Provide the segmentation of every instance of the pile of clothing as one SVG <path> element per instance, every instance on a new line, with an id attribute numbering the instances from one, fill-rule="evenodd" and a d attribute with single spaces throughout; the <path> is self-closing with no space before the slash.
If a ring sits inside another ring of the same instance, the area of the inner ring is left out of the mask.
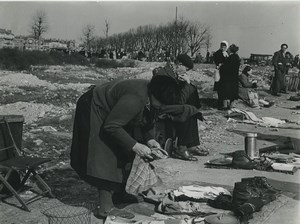
<path id="1" fill-rule="evenodd" d="M 220 194 L 231 195 L 229 191 L 221 187 L 205 186 L 191 185 L 193 186 L 183 186 L 176 190 L 173 190 L 169 192 L 163 197 L 161 201 L 157 207 L 157 211 L 164 214 L 170 215 L 174 215 L 183 214 L 197 216 L 206 216 L 210 214 L 215 214 L 221 211 L 212 208 L 205 203 L 209 200 L 213 200 Z"/>
<path id="2" fill-rule="evenodd" d="M 240 182 L 235 183 L 232 193 L 223 187 L 194 185 L 182 186 L 177 189 L 162 191 L 157 191 L 154 189 L 144 192 L 145 199 L 153 199 L 152 202 L 156 204 L 156 213 L 150 217 L 139 218 L 137 214 L 133 219 L 126 219 L 115 216 L 109 216 L 106 220 L 105 224 L 131 223 L 138 224 L 213 224 L 242 224 L 246 223 L 253 218 L 253 213 L 260 211 L 262 207 L 273 201 L 282 193 L 269 184 L 267 178 L 257 176 L 249 178 L 242 178 Z"/>
<path id="3" fill-rule="evenodd" d="M 262 117 L 261 119 L 256 116 L 253 112 L 250 112 L 245 110 L 241 110 L 236 108 L 232 108 L 232 109 L 228 111 L 228 115 L 226 117 L 228 118 L 228 122 L 232 122 L 232 121 L 245 123 L 250 124 L 254 124 L 265 127 L 279 127 L 285 124 L 287 122 L 286 121 L 271 117 Z"/>
<path id="4" fill-rule="evenodd" d="M 274 188 L 268 181 L 266 177 L 257 177 L 246 178 L 242 178 L 240 182 L 235 183 L 232 197 L 225 195 L 220 195 L 214 200 L 209 200 L 207 203 L 214 208 L 225 209 L 233 211 L 234 215 L 240 220 L 240 223 L 248 223 L 249 219 L 253 218 L 253 213 L 260 211 L 263 206 L 273 201 L 280 195 L 280 191 Z"/>

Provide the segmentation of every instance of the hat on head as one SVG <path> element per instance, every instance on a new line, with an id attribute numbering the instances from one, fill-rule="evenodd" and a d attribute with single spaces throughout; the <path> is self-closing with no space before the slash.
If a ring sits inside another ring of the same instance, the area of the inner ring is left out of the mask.
<path id="1" fill-rule="evenodd" d="M 281 49 L 283 46 L 287 46 L 285 47 L 288 48 L 288 45 L 284 43 L 282 44 L 281 45 Z"/>
<path id="2" fill-rule="evenodd" d="M 226 47 L 227 49 L 229 45 L 227 41 L 223 40 L 222 42 L 221 40 L 221 45 L 226 45 Z"/>
<path id="3" fill-rule="evenodd" d="M 192 59 L 186 54 L 181 54 L 179 55 L 178 55 L 176 59 L 177 63 L 180 62 L 186 67 L 190 69 L 192 69 L 194 66 Z"/>
<path id="4" fill-rule="evenodd" d="M 229 50 L 233 53 L 236 53 L 239 49 L 239 47 L 234 44 L 233 44 L 229 46 Z"/>

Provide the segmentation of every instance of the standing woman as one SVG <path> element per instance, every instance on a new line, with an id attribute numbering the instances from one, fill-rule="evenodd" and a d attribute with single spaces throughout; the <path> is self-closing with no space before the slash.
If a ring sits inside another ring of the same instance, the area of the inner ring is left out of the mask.
<path id="1" fill-rule="evenodd" d="M 238 54 L 236 53 L 239 49 L 239 47 L 234 44 L 231 44 L 228 50 L 229 56 L 228 58 L 223 65 L 223 71 L 220 75 L 219 87 L 219 93 L 222 97 L 223 101 L 223 108 L 224 110 L 232 108 L 234 100 L 238 99 L 238 95 L 239 75 L 240 59 Z"/>
<path id="2" fill-rule="evenodd" d="M 213 54 L 214 62 L 216 66 L 216 72 L 219 72 L 220 75 L 224 72 L 223 67 L 223 65 L 228 57 L 227 49 L 228 47 L 228 42 L 226 41 L 222 41 L 220 44 L 220 49 Z M 214 87 L 214 91 L 217 91 L 218 95 L 218 108 L 221 109 L 225 106 L 226 108 L 226 105 L 223 105 L 223 97 L 219 88 L 219 81 L 215 80 Z"/>

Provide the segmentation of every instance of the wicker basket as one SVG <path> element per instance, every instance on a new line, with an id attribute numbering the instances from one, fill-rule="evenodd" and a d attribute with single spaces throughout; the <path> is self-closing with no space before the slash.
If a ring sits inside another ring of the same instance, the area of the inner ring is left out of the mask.
<path id="1" fill-rule="evenodd" d="M 59 205 L 45 210 L 41 212 L 48 218 L 48 223 L 51 224 L 90 224 L 91 222 L 91 210 L 81 206 L 60 205 Z"/>

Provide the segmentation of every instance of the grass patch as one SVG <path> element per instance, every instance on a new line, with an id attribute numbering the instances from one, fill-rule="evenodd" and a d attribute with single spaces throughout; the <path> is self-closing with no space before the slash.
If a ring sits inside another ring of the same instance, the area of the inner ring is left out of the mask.
<path id="1" fill-rule="evenodd" d="M 53 52 L 31 51 L 21 51 L 17 49 L 7 49 L 3 48 L 5 49 L 0 49 L 0 69 L 11 70 L 29 70 L 31 66 L 36 65 L 59 65 L 68 64 L 85 65 L 89 65 L 89 61 L 83 56 L 77 53 L 74 53 L 70 55 L 62 52 Z"/>

